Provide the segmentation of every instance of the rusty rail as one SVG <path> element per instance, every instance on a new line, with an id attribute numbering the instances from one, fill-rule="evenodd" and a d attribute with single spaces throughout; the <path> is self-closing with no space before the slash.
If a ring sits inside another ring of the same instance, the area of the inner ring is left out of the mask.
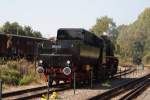
<path id="1" fill-rule="evenodd" d="M 38 87 L 30 88 L 16 91 L 4 93 L 2 95 L 3 100 L 7 100 L 11 98 L 11 100 L 21 100 L 30 99 L 34 97 L 39 97 L 43 94 L 46 94 L 47 92 L 47 86 L 40 86 Z M 51 90 L 50 93 L 52 93 L 54 91 L 62 91 L 70 88 L 67 87 L 63 87 L 68 84 L 69 83 L 63 83 L 61 84 L 52 85 L 52 88 L 61 87 L 62 87 L 64 88 L 58 88 L 54 90 Z"/>
<path id="2" fill-rule="evenodd" d="M 122 93 L 132 88 L 137 84 L 141 82 L 150 77 L 150 74 L 148 74 L 142 77 L 131 81 L 119 86 L 109 90 L 109 91 L 103 93 L 93 97 L 89 98 L 89 100 L 109 100 L 114 97 L 117 96 Z"/>

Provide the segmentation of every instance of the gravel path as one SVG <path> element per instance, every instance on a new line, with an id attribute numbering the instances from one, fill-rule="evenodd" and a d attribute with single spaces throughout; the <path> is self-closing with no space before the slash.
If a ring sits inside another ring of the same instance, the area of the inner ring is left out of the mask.
<path id="1" fill-rule="evenodd" d="M 145 90 L 141 95 L 136 98 L 136 100 L 150 100 L 150 86 L 147 90 L 146 88 L 146 92 Z"/>

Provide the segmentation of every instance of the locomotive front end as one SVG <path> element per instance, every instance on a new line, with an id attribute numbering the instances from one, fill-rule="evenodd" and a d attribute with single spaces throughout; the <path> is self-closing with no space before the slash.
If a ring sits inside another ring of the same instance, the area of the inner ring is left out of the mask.
<path id="1" fill-rule="evenodd" d="M 37 69 L 38 72 L 41 73 L 43 72 L 45 75 L 47 80 L 47 76 L 50 75 L 51 79 L 56 82 L 59 83 L 61 81 L 71 81 L 71 76 L 72 78 L 71 74 L 73 67 L 72 68 L 73 64 L 74 63 L 72 63 L 74 59 L 73 60 L 73 55 L 75 54 L 73 41 L 65 40 L 58 40 L 54 43 L 50 45 L 49 46 L 49 48 L 47 48 L 48 46 L 45 47 L 44 48 L 44 44 L 42 48 L 41 48 L 41 52 L 39 56 L 39 61 Z M 42 50 L 44 50 L 46 47 L 48 50 L 47 54 L 46 52 L 45 54 Z"/>

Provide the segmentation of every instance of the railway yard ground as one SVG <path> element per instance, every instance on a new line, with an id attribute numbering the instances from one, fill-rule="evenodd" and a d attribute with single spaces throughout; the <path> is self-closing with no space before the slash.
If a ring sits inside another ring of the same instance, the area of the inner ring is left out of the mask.
<path id="1" fill-rule="evenodd" d="M 122 76 L 122 78 L 119 78 L 109 81 L 106 82 L 101 84 L 94 84 L 92 88 L 90 88 L 90 86 L 86 88 L 80 88 L 76 89 L 76 91 L 74 95 L 74 90 L 72 89 L 73 90 L 64 91 L 57 94 L 60 96 L 60 99 L 67 100 L 86 100 L 97 95 L 105 92 L 108 91 L 113 88 L 119 86 L 119 85 L 137 78 L 143 76 L 147 73 L 148 73 L 150 72 L 146 69 L 143 71 L 139 71 L 139 72 L 137 71 L 132 73 L 125 76 Z M 115 99 L 114 97 L 114 100 L 117 100 L 117 98 Z"/>
<path id="2" fill-rule="evenodd" d="M 86 100 L 90 98 L 103 93 L 110 90 L 111 89 L 125 83 L 138 78 L 145 75 L 145 74 L 150 73 L 150 69 L 145 68 L 144 70 L 137 70 L 133 72 L 126 75 L 120 76 L 122 77 L 115 78 L 112 80 L 108 80 L 104 82 L 98 83 L 93 83 L 92 89 L 90 85 L 89 86 L 85 86 L 81 88 L 77 88 L 75 91 L 75 95 L 73 89 L 68 89 L 63 91 L 57 92 L 58 98 L 64 100 Z M 150 92 L 149 94 L 150 88 L 147 88 L 149 89 L 145 89 L 147 90 L 145 91 L 139 96 L 136 98 L 139 100 L 143 99 L 144 100 L 148 100 L 149 96 L 150 98 Z M 25 86 L 13 88 L 11 88 L 11 92 L 12 91 L 16 90 L 15 91 L 23 89 L 35 87 L 35 85 L 30 85 L 32 86 Z M 122 72 L 123 71 L 127 69 L 123 67 L 119 67 L 119 70 L 120 68 Z M 40 97 L 36 97 L 38 98 L 33 98 L 33 100 L 39 100 L 42 98 Z M 50 92 L 52 90 L 54 90 L 54 88 L 50 88 Z M 118 100 L 117 98 L 119 97 L 117 97 L 112 99 L 117 100 Z M 36 85 L 37 88 L 40 85 Z M 3 91 L 6 92 L 9 90 L 7 90 Z M 43 85 L 47 84 L 45 83 L 43 84 L 41 85 Z M 9 91 L 10 92 L 10 89 Z"/>
<path id="3" fill-rule="evenodd" d="M 5 93 L 7 92 L 18 91 L 19 90 L 26 89 L 35 87 L 44 86 L 48 84 L 42 80 L 41 82 L 36 83 L 32 83 L 28 85 L 24 85 L 14 86 L 9 86 L 9 88 L 7 88 L 3 89 L 4 94 Z M 121 69 L 117 71 L 119 72 L 120 70 L 123 71 L 127 69 L 124 67 L 119 66 L 118 70 L 119 69 Z M 42 76 L 41 75 L 41 77 L 42 77 Z"/>
<path id="4" fill-rule="evenodd" d="M 149 100 L 150 98 L 150 87 L 144 91 L 141 95 L 137 97 L 137 100 Z"/>

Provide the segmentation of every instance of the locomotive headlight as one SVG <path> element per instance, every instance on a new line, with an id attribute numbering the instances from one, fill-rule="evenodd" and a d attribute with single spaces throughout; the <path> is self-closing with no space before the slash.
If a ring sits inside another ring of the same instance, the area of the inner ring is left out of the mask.
<path id="1" fill-rule="evenodd" d="M 69 65 L 70 64 L 70 60 L 67 60 L 67 64 Z"/>
<path id="2" fill-rule="evenodd" d="M 42 67 L 43 61 L 41 60 L 40 59 L 38 65 L 36 69 L 38 73 L 44 73 L 44 68 Z"/>
<path id="3" fill-rule="evenodd" d="M 67 75 L 71 74 L 71 68 L 70 67 L 66 67 L 63 69 L 63 73 L 66 75 Z"/>
<path id="4" fill-rule="evenodd" d="M 70 67 L 70 62 L 71 64 L 70 60 L 67 60 L 66 64 L 67 62 L 66 66 L 67 64 L 67 67 Z"/>
<path id="5" fill-rule="evenodd" d="M 39 60 L 39 63 L 42 64 L 44 62 L 41 60 Z"/>
<path id="6" fill-rule="evenodd" d="M 44 68 L 42 66 L 38 66 L 36 70 L 37 70 L 38 73 L 44 73 Z"/>

